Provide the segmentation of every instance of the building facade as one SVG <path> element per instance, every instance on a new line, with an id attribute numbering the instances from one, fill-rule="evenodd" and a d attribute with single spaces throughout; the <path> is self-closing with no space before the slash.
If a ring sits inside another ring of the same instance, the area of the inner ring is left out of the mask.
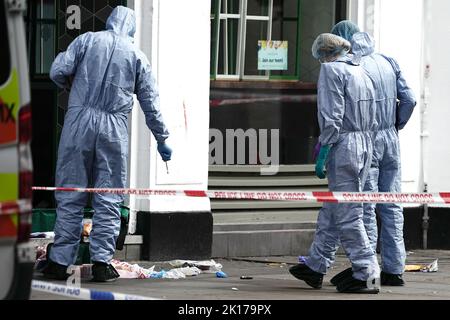
<path id="1" fill-rule="evenodd" d="M 330 31 L 335 22 L 349 18 L 375 38 L 378 50 L 397 59 L 410 85 L 416 93 L 418 104 L 410 122 L 400 133 L 402 153 L 402 185 L 405 192 L 440 191 L 448 190 L 449 172 L 445 168 L 450 156 L 449 146 L 441 143 L 449 130 L 446 122 L 449 75 L 446 58 L 450 46 L 443 40 L 448 34 L 448 0 L 204 0 L 194 1 L 172 0 L 94 0 L 37 0 L 28 2 L 27 22 L 33 110 L 33 150 L 35 173 L 35 185 L 53 185 L 57 145 L 68 97 L 67 92 L 57 90 L 48 78 L 48 72 L 55 55 L 66 47 L 81 32 L 102 30 L 112 8 L 120 4 L 135 9 L 137 17 L 136 43 L 149 57 L 159 85 L 162 111 L 171 132 L 169 142 L 174 148 L 173 160 L 168 163 L 169 171 L 157 155 L 155 143 L 146 127 L 142 112 L 136 104 L 130 119 L 130 144 L 129 183 L 131 188 L 194 190 L 327 190 L 326 181 L 315 178 L 312 152 L 318 137 L 316 86 L 320 64 L 311 56 L 311 46 L 317 34 Z M 204 198 L 139 197 L 133 196 L 126 200 L 133 212 L 129 232 L 139 232 L 137 212 L 197 214 L 208 223 L 214 219 L 213 255 L 248 255 L 259 253 L 239 251 L 232 241 L 280 242 L 290 245 L 268 246 L 260 252 L 276 254 L 297 254 L 304 230 L 309 240 L 312 235 L 309 223 L 315 220 L 320 204 L 305 204 L 296 202 L 211 200 Z M 34 206 L 55 207 L 52 194 L 35 194 Z M 420 222 L 419 232 L 432 227 L 421 206 L 412 216 Z M 254 226 L 261 222 L 273 223 L 264 230 Z M 240 227 L 242 232 L 241 238 L 231 239 Z M 282 233 L 282 229 L 297 230 Z M 273 234 L 280 235 L 275 241 Z"/>

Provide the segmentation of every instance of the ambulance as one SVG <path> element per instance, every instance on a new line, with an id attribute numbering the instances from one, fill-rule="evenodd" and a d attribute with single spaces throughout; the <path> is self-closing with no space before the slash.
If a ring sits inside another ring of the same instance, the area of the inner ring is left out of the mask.
<path id="1" fill-rule="evenodd" d="M 0 0 L 0 299 L 29 299 L 33 273 L 33 266 L 35 251 L 29 239 L 31 229 L 32 185 L 31 131 L 31 116 L 30 93 L 27 59 L 27 54 L 23 15 L 26 5 L 25 0 Z"/>

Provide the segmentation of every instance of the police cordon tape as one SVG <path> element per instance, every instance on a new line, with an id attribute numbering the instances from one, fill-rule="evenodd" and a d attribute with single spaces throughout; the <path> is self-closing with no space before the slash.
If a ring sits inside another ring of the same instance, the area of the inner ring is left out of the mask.
<path id="1" fill-rule="evenodd" d="M 32 210 L 32 205 L 30 200 L 17 200 L 19 201 L 5 202 L 0 202 L 0 215 L 4 214 L 4 215 L 20 213 L 24 212 L 28 212 Z"/>
<path id="2" fill-rule="evenodd" d="M 70 298 L 85 300 L 160 300 L 162 299 L 141 296 L 124 294 L 105 291 L 101 291 L 83 288 L 72 286 L 68 286 L 35 280 L 32 280 L 32 289 L 38 291 L 63 296 Z"/>
<path id="3" fill-rule="evenodd" d="M 450 204 L 450 192 L 430 193 L 399 193 L 369 192 L 325 192 L 321 191 L 315 192 L 275 191 L 240 191 L 218 190 L 208 191 L 186 190 L 164 190 L 142 189 L 99 188 L 78 188 L 56 187 L 33 187 L 33 191 L 53 191 L 70 192 L 93 193 L 107 193 L 127 195 L 154 196 L 177 196 L 200 197 L 208 197 L 212 199 L 256 200 L 277 201 L 293 201 L 316 202 L 349 203 L 398 203 L 421 204 Z"/>

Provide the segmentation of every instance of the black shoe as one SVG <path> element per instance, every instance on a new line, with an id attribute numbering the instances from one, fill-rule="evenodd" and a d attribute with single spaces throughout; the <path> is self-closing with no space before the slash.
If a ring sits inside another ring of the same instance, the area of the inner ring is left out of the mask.
<path id="1" fill-rule="evenodd" d="M 54 243 L 49 243 L 46 248 L 46 259 L 47 263 L 46 264 L 44 268 L 43 266 L 42 272 L 45 278 L 59 280 L 67 280 L 69 276 L 67 272 L 67 266 L 62 265 L 55 262 L 50 259 L 50 254 L 53 244 Z"/>
<path id="2" fill-rule="evenodd" d="M 347 278 L 352 277 L 353 273 L 352 268 L 350 267 L 339 273 L 334 276 L 330 281 L 332 285 L 337 286 L 339 283 L 340 282 Z"/>
<path id="3" fill-rule="evenodd" d="M 342 281 L 338 283 L 337 288 L 338 292 L 343 293 L 350 293 L 371 294 L 377 294 L 379 293 L 379 289 L 378 287 L 368 288 L 367 285 L 367 281 L 358 280 L 352 277 L 348 278 L 347 278 Z"/>
<path id="4" fill-rule="evenodd" d="M 49 259 L 47 259 L 47 265 L 43 268 L 42 272 L 45 278 L 59 280 L 67 280 L 69 276 L 67 272 L 67 266 L 61 265 Z"/>
<path id="5" fill-rule="evenodd" d="M 402 274 L 391 274 L 381 271 L 381 285 L 388 286 L 404 286 L 405 284 L 404 280 L 402 278 Z"/>
<path id="6" fill-rule="evenodd" d="M 298 279 L 305 281 L 308 285 L 314 288 L 319 289 L 322 287 L 323 278 L 323 274 L 316 272 L 311 269 L 305 264 L 299 264 L 290 268 L 289 271 L 292 275 Z"/>
<path id="7" fill-rule="evenodd" d="M 97 282 L 111 282 L 117 280 L 120 276 L 119 274 L 114 267 L 110 264 L 108 264 L 100 262 L 93 262 L 92 271 L 93 279 L 90 281 Z"/>

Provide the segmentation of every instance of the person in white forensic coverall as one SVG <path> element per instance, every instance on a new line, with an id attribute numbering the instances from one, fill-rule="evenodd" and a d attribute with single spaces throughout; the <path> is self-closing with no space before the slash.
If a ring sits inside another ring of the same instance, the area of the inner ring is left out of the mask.
<path id="1" fill-rule="evenodd" d="M 368 179 L 365 185 L 364 191 L 377 192 L 401 192 L 401 162 L 400 147 L 398 131 L 404 128 L 411 116 L 416 105 L 416 100 L 411 89 L 407 84 L 405 79 L 396 60 L 392 58 L 375 52 L 375 46 L 373 38 L 365 32 L 359 32 L 357 25 L 350 21 L 346 20 L 338 23 L 334 26 L 331 32 L 350 41 L 353 54 L 361 57 L 361 65 L 375 84 L 377 108 L 377 131 L 374 143 L 374 152 Z M 403 232 L 403 209 L 400 204 L 390 203 L 382 203 L 378 204 L 366 203 L 364 207 L 364 224 L 374 250 L 376 250 L 378 238 L 378 232 L 376 216 L 376 209 L 380 219 L 381 285 L 396 286 L 404 286 L 404 281 L 402 276 L 405 266 L 406 256 Z M 331 283 L 335 285 L 352 274 L 351 267 L 340 273 L 331 279 Z M 329 252 L 329 258 L 333 260 L 334 252 Z M 339 244 L 336 242 L 336 251 Z"/>
<path id="2" fill-rule="evenodd" d="M 318 83 L 318 119 L 321 132 L 319 139 L 321 146 L 319 156 L 316 163 L 316 173 L 319 178 L 328 177 L 330 191 L 343 192 L 361 192 L 366 180 L 372 157 L 374 131 L 377 125 L 376 118 L 375 87 L 360 64 L 359 57 L 349 54 L 350 44 L 345 39 L 329 33 L 319 35 L 314 42 L 312 49 L 313 56 L 322 62 Z M 335 246 L 336 239 L 340 239 L 343 248 L 353 267 L 353 274 L 351 278 L 337 286 L 338 291 L 344 293 L 379 293 L 378 286 L 369 286 L 372 280 L 379 278 L 380 272 L 376 255 L 371 245 L 363 224 L 363 203 L 325 203 L 319 213 L 315 236 L 306 261 L 290 268 L 290 273 L 314 288 L 321 288 L 324 275 L 331 262 L 323 252 L 330 252 L 330 246 Z"/>
<path id="3" fill-rule="evenodd" d="M 75 39 L 66 50 L 57 56 L 51 67 L 50 77 L 60 88 L 70 88 L 70 98 L 59 145 L 56 173 L 56 187 L 65 187 L 124 188 L 126 184 L 128 149 L 128 116 L 133 106 L 133 93 L 136 95 L 145 116 L 147 126 L 153 134 L 158 144 L 157 149 L 164 161 L 171 160 L 172 149 L 166 143 L 169 134 L 160 112 L 158 91 L 149 62 L 144 53 L 138 49 L 133 40 L 136 29 L 135 11 L 119 5 L 112 12 L 107 21 L 105 31 L 84 33 Z M 82 227 L 83 209 L 88 200 L 88 193 L 56 192 L 57 208 L 57 216 L 55 228 L 55 241 L 49 253 L 49 263 L 43 272 L 47 278 L 67 279 L 66 269 L 76 261 Z M 94 210 L 92 231 L 90 235 L 90 254 L 93 265 L 93 280 L 98 282 L 113 281 L 118 277 L 117 271 L 110 265 L 120 228 L 120 212 L 119 207 L 123 200 L 123 195 L 104 193 L 97 193 L 93 195 L 92 204 Z"/>

